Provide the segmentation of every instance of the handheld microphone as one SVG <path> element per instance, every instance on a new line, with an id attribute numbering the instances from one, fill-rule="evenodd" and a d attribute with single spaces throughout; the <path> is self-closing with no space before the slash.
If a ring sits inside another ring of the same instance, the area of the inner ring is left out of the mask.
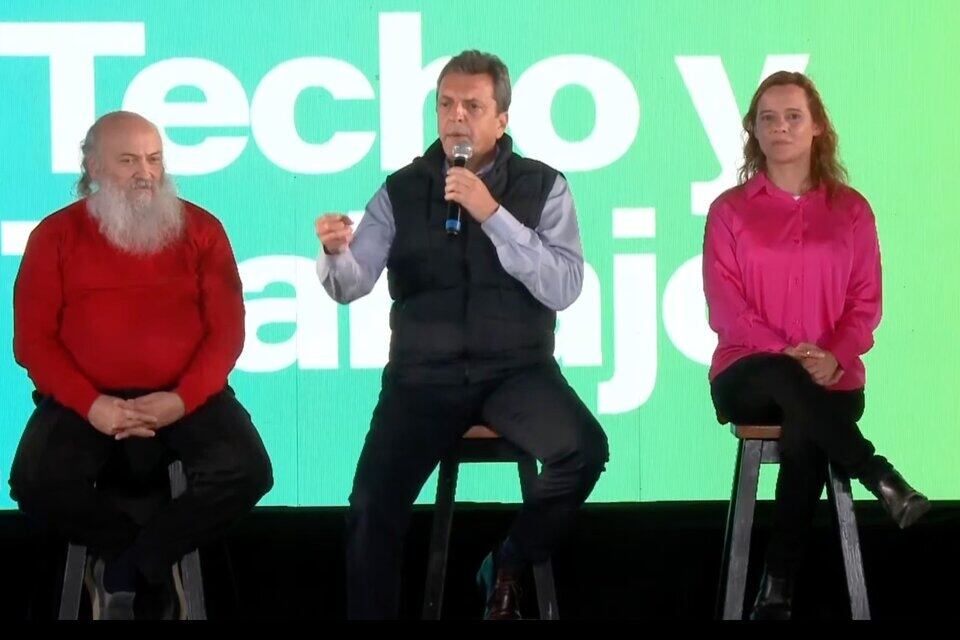
<path id="1" fill-rule="evenodd" d="M 461 228 L 461 219 L 462 209 L 460 203 L 451 200 L 448 204 L 448 209 L 445 227 L 448 236 L 453 237 L 459 235 Z M 455 145 L 452 151 L 453 161 L 453 166 L 460 167 L 464 167 L 473 154 L 473 148 L 470 142 L 460 142 Z"/>

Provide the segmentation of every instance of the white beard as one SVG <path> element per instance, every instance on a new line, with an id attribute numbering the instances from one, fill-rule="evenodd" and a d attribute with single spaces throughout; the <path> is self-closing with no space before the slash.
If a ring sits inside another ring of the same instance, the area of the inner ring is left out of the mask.
<path id="1" fill-rule="evenodd" d="M 125 252 L 137 255 L 150 255 L 158 252 L 182 236 L 184 229 L 184 216 L 182 202 L 178 199 L 175 184 L 165 175 L 150 198 L 145 192 L 130 196 L 126 191 L 110 181 L 104 181 L 95 193 L 88 197 L 87 209 L 99 225 L 99 229 L 112 245 Z"/>

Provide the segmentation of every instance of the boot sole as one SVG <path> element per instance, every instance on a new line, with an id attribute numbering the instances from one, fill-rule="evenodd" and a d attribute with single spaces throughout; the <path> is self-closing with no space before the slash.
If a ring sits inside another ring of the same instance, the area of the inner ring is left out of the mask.
<path id="1" fill-rule="evenodd" d="M 898 522 L 900 529 L 904 529 L 910 526 L 916 522 L 931 509 L 931 503 L 925 497 L 917 500 L 911 500 L 906 507 Z"/>

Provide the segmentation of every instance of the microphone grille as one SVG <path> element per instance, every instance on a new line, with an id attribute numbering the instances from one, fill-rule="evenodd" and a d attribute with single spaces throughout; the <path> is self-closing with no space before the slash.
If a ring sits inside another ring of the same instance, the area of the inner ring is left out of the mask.
<path id="1" fill-rule="evenodd" d="M 473 154 L 473 146 L 468 142 L 459 142 L 453 147 L 452 154 L 453 158 L 459 158 L 470 159 Z"/>

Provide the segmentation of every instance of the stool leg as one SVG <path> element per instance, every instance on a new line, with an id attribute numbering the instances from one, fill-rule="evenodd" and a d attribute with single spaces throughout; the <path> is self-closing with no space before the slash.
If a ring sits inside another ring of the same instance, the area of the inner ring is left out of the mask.
<path id="1" fill-rule="evenodd" d="M 184 493 L 186 489 L 186 479 L 181 460 L 175 460 L 168 465 L 168 475 L 170 487 L 171 498 L 175 499 Z"/>
<path id="2" fill-rule="evenodd" d="M 853 505 L 849 478 L 830 464 L 829 471 L 828 493 L 835 509 L 843 557 L 852 618 L 854 620 L 871 620 L 858 533 Z"/>
<path id="3" fill-rule="evenodd" d="M 63 582 L 58 619 L 63 620 L 74 620 L 78 619 L 79 606 L 82 586 L 86 569 L 87 551 L 85 546 L 69 544 L 65 566 Z"/>
<path id="4" fill-rule="evenodd" d="M 186 603 L 186 618 L 190 620 L 206 620 L 206 614 L 202 575 L 198 550 L 195 549 L 185 555 L 173 570 L 179 572 Z M 175 499 L 184 493 L 187 487 L 187 482 L 181 460 L 174 460 L 168 467 L 168 474 L 170 485 L 171 498 Z"/>
<path id="5" fill-rule="evenodd" d="M 559 611 L 551 558 L 544 561 L 533 566 L 534 580 L 537 593 L 537 598 L 541 620 L 559 620 Z M 525 501 L 537 476 L 537 468 L 535 459 L 529 456 L 525 456 L 518 461 L 518 470 L 520 478 L 521 491 Z"/>
<path id="6" fill-rule="evenodd" d="M 735 475 L 728 515 L 721 575 L 723 598 L 723 620 L 737 620 L 742 619 L 753 520 L 761 460 L 762 445 L 763 441 L 747 439 L 739 442 Z"/>
<path id="7" fill-rule="evenodd" d="M 559 615 L 554 576 L 552 568 L 552 560 L 548 559 L 533 566 L 534 579 L 537 593 L 538 604 L 541 620 L 559 620 Z"/>
<path id="8" fill-rule="evenodd" d="M 458 473 L 458 464 L 455 456 L 446 456 L 440 461 L 434 516 L 432 526 L 422 617 L 428 620 L 440 620 L 441 614 L 449 546 Z"/>
<path id="9" fill-rule="evenodd" d="M 184 556 L 174 569 L 179 570 L 186 602 L 186 620 L 207 620 L 199 552 L 195 549 Z"/>

